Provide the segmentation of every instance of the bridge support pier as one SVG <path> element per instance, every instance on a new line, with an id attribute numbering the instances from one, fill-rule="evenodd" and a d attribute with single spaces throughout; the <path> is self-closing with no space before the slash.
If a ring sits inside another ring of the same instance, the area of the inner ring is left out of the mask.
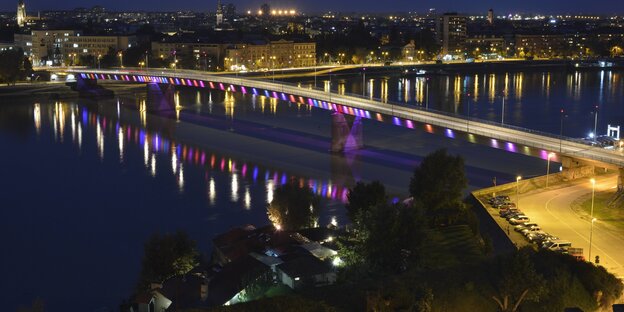
<path id="1" fill-rule="evenodd" d="M 175 105 L 174 94 L 175 89 L 173 85 L 167 84 L 162 85 L 154 82 L 146 83 L 147 93 L 147 111 L 170 111 L 175 109 Z"/>
<path id="2" fill-rule="evenodd" d="M 359 149 L 363 147 L 363 127 L 361 117 L 346 115 L 339 113 L 332 113 L 332 135 L 331 152 L 340 153 L 347 151 Z"/>
<path id="3" fill-rule="evenodd" d="M 110 90 L 106 89 L 101 86 L 97 85 L 97 80 L 93 79 L 84 79 L 78 75 L 75 82 L 67 83 L 73 90 L 78 91 L 80 97 L 104 97 L 113 96 L 114 92 Z"/>
<path id="4" fill-rule="evenodd" d="M 572 180 L 585 177 L 590 177 L 594 175 L 596 169 L 595 165 L 586 162 L 582 160 L 566 156 L 561 157 L 562 168 L 563 166 L 562 176 L 567 180 Z"/>

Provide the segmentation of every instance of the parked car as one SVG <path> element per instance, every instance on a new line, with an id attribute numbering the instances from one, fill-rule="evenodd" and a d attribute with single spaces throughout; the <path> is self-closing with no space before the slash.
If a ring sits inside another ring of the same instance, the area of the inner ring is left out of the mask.
<path id="1" fill-rule="evenodd" d="M 510 224 L 515 225 L 530 221 L 530 219 L 528 216 L 520 214 L 521 215 L 518 215 L 509 219 Z"/>
<path id="2" fill-rule="evenodd" d="M 509 221 L 511 219 L 518 216 L 519 215 L 524 215 L 524 213 L 518 210 L 516 211 L 505 214 L 504 218 Z M 527 221 L 529 221 L 528 219 Z"/>
<path id="3" fill-rule="evenodd" d="M 532 242 L 536 244 L 540 247 L 541 247 L 545 244 L 553 240 L 555 240 L 559 239 L 559 238 L 553 235 L 546 233 L 535 233 L 533 234 L 529 234 L 528 238 L 530 242 Z"/>
<path id="4" fill-rule="evenodd" d="M 499 211 L 499 216 L 505 218 L 510 214 L 517 213 L 521 211 L 516 208 L 512 208 L 508 209 Z"/>
<path id="5" fill-rule="evenodd" d="M 546 243 L 541 247 L 547 249 L 554 251 L 558 251 L 562 252 L 567 251 L 568 248 L 572 246 L 572 243 L 568 241 L 564 240 L 553 240 Z"/>
<path id="6" fill-rule="evenodd" d="M 521 232 L 525 237 L 529 235 L 528 234 L 535 232 L 541 232 L 541 228 L 538 226 L 532 226 L 527 228 L 526 228 L 521 231 Z"/>
<path id="7" fill-rule="evenodd" d="M 534 226 L 538 226 L 538 224 L 534 222 L 527 222 L 520 224 L 516 226 L 515 226 L 514 230 L 518 232 L 522 232 L 522 230 L 523 230 L 530 227 Z"/>

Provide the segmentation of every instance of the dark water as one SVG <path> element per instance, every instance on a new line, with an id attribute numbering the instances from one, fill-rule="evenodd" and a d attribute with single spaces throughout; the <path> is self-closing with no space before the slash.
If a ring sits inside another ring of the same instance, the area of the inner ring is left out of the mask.
<path id="1" fill-rule="evenodd" d="M 350 75 L 333 74 L 331 78 L 331 87 L 334 92 L 351 93 L 385 101 L 425 107 L 451 113 L 538 130 L 558 135 L 562 132 L 565 137 L 585 137 L 595 130 L 600 135 L 606 134 L 608 125 L 624 125 L 624 72 L 620 70 L 575 70 L 552 71 L 529 70 L 529 71 L 504 71 L 454 74 L 424 77 L 403 76 L 399 73 L 364 77 L 360 74 Z M 317 87 L 327 88 L 329 84 L 329 76 L 317 77 Z M 314 85 L 314 80 L 308 79 L 301 82 L 306 85 Z M 363 90 L 363 78 L 365 78 L 365 90 Z M 597 121 L 594 114 L 597 109 L 598 113 Z M 563 130 L 560 123 L 563 115 Z"/>
<path id="2" fill-rule="evenodd" d="M 144 92 L 101 101 L 81 100 L 36 103 L 28 98 L 0 102 L 0 241 L 5 251 L 0 262 L 0 289 L 8 312 L 41 297 L 48 311 L 116 311 L 121 299 L 131 294 L 138 275 L 143 242 L 154 232 L 171 232 L 181 229 L 189 233 L 203 253 L 209 253 L 213 236 L 235 226 L 248 223 L 259 225 L 268 223 L 265 209 L 275 187 L 290 180 L 309 185 L 323 200 L 323 211 L 317 223 L 324 226 L 334 219 L 340 224 L 346 222 L 343 204 L 347 188 L 356 181 L 379 179 L 397 196 L 405 195 L 411 171 L 427 153 L 442 147 L 465 158 L 471 189 L 488 185 L 497 176 L 499 183 L 510 181 L 518 174 L 530 176 L 544 173 L 546 165 L 543 160 L 430 134 L 366 120 L 364 127 L 366 149 L 342 156 L 329 153 L 331 121 L 329 112 L 258 96 L 180 89 L 175 98 L 180 110 L 158 114 L 148 112 Z M 598 129 L 623 121 L 623 82 L 619 72 L 549 73 L 519 73 L 432 77 L 429 82 L 429 106 L 449 112 L 466 113 L 470 102 L 471 116 L 495 120 L 500 119 L 501 93 L 506 97 L 505 123 L 558 133 L 561 104 L 566 108 L 564 135 L 583 136 L 593 125 L 592 105 L 599 104 Z M 414 105 L 426 105 L 426 86 L 421 78 L 373 77 L 373 96 Z M 336 76 L 332 85 L 347 92 L 361 93 L 361 76 Z"/>

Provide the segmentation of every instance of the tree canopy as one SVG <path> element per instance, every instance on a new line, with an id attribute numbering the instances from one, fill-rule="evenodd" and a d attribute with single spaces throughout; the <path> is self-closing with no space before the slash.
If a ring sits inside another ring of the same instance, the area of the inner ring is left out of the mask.
<path id="1" fill-rule="evenodd" d="M 171 277 L 187 273 L 198 265 L 198 260 L 199 254 L 196 248 L 196 244 L 185 232 L 179 231 L 174 234 L 153 234 L 145 244 L 144 249 L 144 254 L 138 287 L 141 289 L 153 282 L 161 282 Z"/>
<path id="2" fill-rule="evenodd" d="M 32 71 L 32 66 L 29 60 L 24 55 L 23 50 L 19 49 L 8 49 L 6 50 L 0 51 L 0 82 L 10 84 L 14 83 L 20 79 L 24 79 L 26 75 L 30 75 Z"/>
<path id="3" fill-rule="evenodd" d="M 358 182 L 353 188 L 349 189 L 347 197 L 348 202 L 345 206 L 350 219 L 355 222 L 356 216 L 362 211 L 367 209 L 372 206 L 383 203 L 388 201 L 388 198 L 386 194 L 385 187 L 380 181 L 374 181 L 370 183 Z"/>
<path id="4" fill-rule="evenodd" d="M 286 230 L 296 230 L 308 227 L 313 227 L 318 218 L 320 210 L 320 200 L 312 191 L 308 185 L 298 185 L 294 180 L 275 189 L 273 199 L 267 209 L 268 218 L 276 227 Z"/>
<path id="5" fill-rule="evenodd" d="M 441 149 L 432 153 L 425 157 L 419 166 L 415 168 L 414 173 L 411 179 L 409 189 L 411 195 L 416 200 L 422 202 L 431 223 L 436 225 L 443 224 L 454 224 L 462 214 L 465 207 L 463 200 L 463 192 L 467 185 L 467 179 L 465 175 L 464 165 L 464 161 L 462 157 L 458 155 L 456 156 L 448 155 L 446 149 Z"/>

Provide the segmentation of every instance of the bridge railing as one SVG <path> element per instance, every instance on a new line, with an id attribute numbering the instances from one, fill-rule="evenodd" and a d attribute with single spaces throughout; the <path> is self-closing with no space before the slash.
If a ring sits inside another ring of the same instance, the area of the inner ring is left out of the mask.
<path id="1" fill-rule="evenodd" d="M 410 105 L 393 101 L 384 101 L 384 99 L 359 94 L 327 92 L 324 88 L 277 80 L 273 81 L 262 79 L 231 75 L 215 74 L 191 70 L 170 70 L 125 68 L 121 70 L 97 70 L 98 73 L 123 73 L 173 77 L 189 79 L 220 81 L 225 84 L 241 85 L 294 94 L 311 98 L 315 98 L 329 101 L 347 105 L 351 102 L 357 101 L 358 106 L 364 105 L 370 109 L 384 110 L 391 115 L 420 122 L 431 122 L 439 126 L 460 130 L 457 125 L 465 122 L 467 132 L 488 137 L 498 137 L 505 140 L 512 140 L 517 143 L 553 151 L 560 150 L 566 154 L 624 165 L 622 154 L 593 146 L 582 140 L 531 129 L 448 112 L 415 105 Z M 470 127 L 471 122 L 475 125 L 481 127 Z M 420 113 L 415 114 L 414 110 Z"/>

